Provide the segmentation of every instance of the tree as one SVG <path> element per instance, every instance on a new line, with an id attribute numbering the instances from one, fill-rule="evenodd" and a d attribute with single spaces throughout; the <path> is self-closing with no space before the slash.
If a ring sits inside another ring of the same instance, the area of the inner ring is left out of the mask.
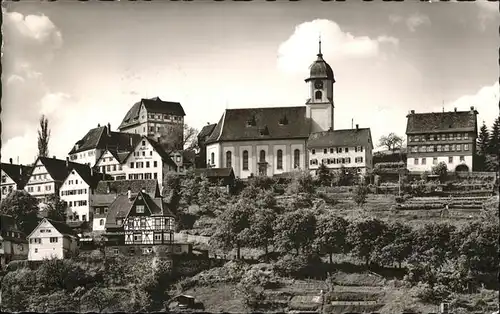
<path id="1" fill-rule="evenodd" d="M 489 132 L 486 125 L 484 121 L 483 120 L 483 125 L 481 126 L 479 134 L 477 140 L 477 154 L 480 156 L 486 156 L 488 152 L 489 143 L 490 135 L 489 137 Z"/>
<path id="2" fill-rule="evenodd" d="M 490 136 L 488 150 L 489 154 L 493 155 L 497 158 L 499 158 L 500 154 L 500 118 L 498 117 L 497 117 L 494 122 Z"/>
<path id="3" fill-rule="evenodd" d="M 438 175 L 439 177 L 440 182 L 445 182 L 447 175 L 448 170 L 445 162 L 441 162 L 436 165 L 432 167 L 432 173 Z"/>
<path id="4" fill-rule="evenodd" d="M 266 257 L 269 251 L 269 246 L 273 240 L 274 234 L 274 228 L 276 221 L 276 215 L 275 211 L 269 208 L 264 208 L 256 211 L 252 214 L 251 219 L 252 223 L 250 228 L 247 228 L 243 230 L 242 238 L 244 238 L 247 245 L 254 248 L 263 248 L 265 251 Z"/>
<path id="5" fill-rule="evenodd" d="M 335 184 L 339 186 L 348 186 L 352 184 L 354 180 L 355 176 L 355 175 L 352 169 L 346 168 L 342 165 L 338 170 L 333 173 L 333 179 Z"/>
<path id="6" fill-rule="evenodd" d="M 218 216 L 216 224 L 217 228 L 210 240 L 211 243 L 217 247 L 226 251 L 236 248 L 237 252 L 237 258 L 240 259 L 240 249 L 245 243 L 245 233 L 241 233 L 247 228 L 250 228 L 250 218 L 252 214 L 252 210 L 249 205 L 249 204 L 242 200 L 239 201 L 239 202 L 230 206 Z"/>
<path id="7" fill-rule="evenodd" d="M 57 221 L 65 222 L 67 218 L 67 205 L 65 201 L 61 200 L 59 196 L 55 194 L 52 194 L 48 197 L 47 202 L 47 218 Z"/>
<path id="8" fill-rule="evenodd" d="M 180 190 L 181 198 L 182 202 L 187 205 L 198 204 L 198 194 L 200 190 L 200 178 L 196 176 L 193 171 L 188 171 L 182 181 Z"/>
<path id="9" fill-rule="evenodd" d="M 358 206 L 362 206 L 366 201 L 369 190 L 367 186 L 363 184 L 356 186 L 353 192 L 353 199 Z"/>
<path id="10" fill-rule="evenodd" d="M 382 248 L 377 256 L 378 261 L 386 265 L 397 263 L 400 269 L 402 262 L 406 260 L 411 255 L 412 251 L 412 239 L 413 231 L 411 227 L 398 221 L 389 223 L 385 236 L 385 241 L 387 244 Z"/>
<path id="11" fill-rule="evenodd" d="M 39 210 L 38 207 L 38 200 L 25 191 L 23 190 L 16 190 L 11 193 L 5 198 L 4 198 L 0 204 L 0 213 L 12 216 L 17 224 L 21 231 L 27 235 L 36 227 L 38 223 L 38 219 L 37 215 Z"/>
<path id="12" fill-rule="evenodd" d="M 169 204 L 171 209 L 176 212 L 179 206 L 179 203 L 181 199 L 181 180 L 179 174 L 172 172 L 167 172 L 163 180 L 163 190 L 164 200 Z"/>
<path id="13" fill-rule="evenodd" d="M 294 194 L 303 193 L 310 194 L 314 193 L 314 186 L 313 179 L 309 171 L 304 170 L 302 171 L 297 171 L 293 173 L 292 179 L 287 189 L 287 194 Z"/>
<path id="14" fill-rule="evenodd" d="M 274 241 L 276 246 L 280 251 L 285 252 L 291 250 L 295 250 L 297 256 L 301 248 L 304 253 L 310 249 L 315 237 L 316 222 L 316 218 L 313 212 L 307 209 L 300 209 L 292 212 L 288 212 L 281 216 L 276 225 Z"/>
<path id="15" fill-rule="evenodd" d="M 109 288 L 103 287 L 93 287 L 85 293 L 82 297 L 82 301 L 83 305 L 87 307 L 87 309 L 93 310 L 97 309 L 98 313 L 102 313 L 106 309 L 114 306 L 119 304 L 119 300 L 118 296 L 116 292 Z"/>
<path id="16" fill-rule="evenodd" d="M 436 268 L 440 268 L 453 253 L 452 244 L 452 235 L 455 230 L 455 226 L 445 223 L 429 223 L 422 228 L 415 230 L 413 236 L 413 244 L 412 255 L 409 260 L 410 262 L 417 263 L 426 262 Z"/>
<path id="17" fill-rule="evenodd" d="M 324 163 L 321 163 L 316 173 L 317 175 L 317 180 L 321 186 L 329 186 L 331 183 L 332 177 L 331 173 L 327 167 Z"/>
<path id="18" fill-rule="evenodd" d="M 369 218 L 371 219 L 362 219 L 352 222 L 349 226 L 347 234 L 349 246 L 352 248 L 352 253 L 359 258 L 365 261 L 367 267 L 373 255 L 385 245 L 384 241 L 384 237 L 387 227 L 384 222 L 377 219 Z"/>
<path id="19" fill-rule="evenodd" d="M 184 123 L 183 128 L 183 135 L 184 139 L 183 144 L 184 149 L 191 150 L 198 150 L 199 148 L 198 140 L 197 136 L 200 132 L 198 130 Z"/>
<path id="20" fill-rule="evenodd" d="M 379 146 L 388 148 L 387 149 L 387 150 L 394 151 L 398 148 L 400 149 L 402 147 L 404 140 L 403 138 L 391 132 L 386 136 L 382 136 L 379 140 Z"/>
<path id="21" fill-rule="evenodd" d="M 48 119 L 43 115 L 42 115 L 39 121 L 40 125 L 40 129 L 38 131 L 38 157 L 48 157 L 49 153 L 48 147 L 49 143 L 50 135 L 50 130 L 48 126 Z"/>
<path id="22" fill-rule="evenodd" d="M 316 229 L 316 242 L 320 250 L 328 254 L 329 256 L 330 263 L 332 263 L 332 255 L 335 253 L 347 253 L 347 241 L 346 243 L 347 230 L 349 223 L 345 219 L 330 212 L 326 214 L 319 216 Z"/>

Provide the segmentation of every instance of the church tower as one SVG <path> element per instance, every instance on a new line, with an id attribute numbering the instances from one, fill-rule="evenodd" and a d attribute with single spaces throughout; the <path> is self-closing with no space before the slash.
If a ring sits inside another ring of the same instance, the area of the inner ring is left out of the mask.
<path id="1" fill-rule="evenodd" d="M 333 71 L 323 58 L 321 51 L 321 38 L 319 41 L 319 52 L 317 55 L 317 59 L 310 67 L 310 76 L 304 81 L 309 84 L 310 96 L 306 104 L 306 117 L 311 119 L 311 133 L 325 131 L 334 128 L 334 112 L 333 89 L 333 85 L 335 82 Z"/>

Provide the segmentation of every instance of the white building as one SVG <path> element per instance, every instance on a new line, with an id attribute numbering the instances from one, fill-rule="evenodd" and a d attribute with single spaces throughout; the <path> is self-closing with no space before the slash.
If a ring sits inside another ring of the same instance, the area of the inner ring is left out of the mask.
<path id="1" fill-rule="evenodd" d="M 477 112 L 472 106 L 469 111 L 460 111 L 444 112 L 416 113 L 413 109 L 407 116 L 408 119 L 406 132 L 407 136 L 407 168 L 409 171 L 416 172 L 432 171 L 432 167 L 441 162 L 445 162 L 449 171 L 472 171 L 474 163 L 473 160 L 476 150 L 477 126 Z"/>
<path id="2" fill-rule="evenodd" d="M 78 238 L 74 231 L 68 226 L 62 222 L 58 222 L 45 218 L 40 223 L 32 232 L 28 237 L 29 245 L 28 260 L 33 261 L 40 261 L 44 259 L 62 259 L 70 257 L 77 253 L 78 247 Z"/>
<path id="3" fill-rule="evenodd" d="M 1 171 L 1 181 L 0 185 L 1 189 L 1 198 L 5 198 L 8 194 L 14 190 L 22 190 L 29 178 L 29 174 L 31 173 L 32 167 L 14 164 L 12 163 L 12 159 L 10 159 L 10 163 L 1 163 L 0 167 Z"/>
<path id="4" fill-rule="evenodd" d="M 355 129 L 349 129 L 312 133 L 309 138 L 307 143 L 309 156 L 309 169 L 315 172 L 322 163 L 329 169 L 339 169 L 342 167 L 355 169 L 358 173 L 363 174 L 369 169 L 373 168 L 373 159 L 372 155 L 373 145 L 371 136 L 371 132 L 369 128 L 359 128 L 357 124 Z"/>
<path id="5" fill-rule="evenodd" d="M 67 203 L 68 212 L 72 213 L 68 220 L 88 221 L 92 221 L 91 210 L 90 211 L 94 191 L 99 181 L 103 179 L 109 178 L 100 173 L 94 171 L 93 169 L 86 165 L 73 166 L 73 167 L 66 179 L 62 183 L 59 194 L 60 198 Z"/>
<path id="6" fill-rule="evenodd" d="M 124 163 L 123 168 L 125 171 L 128 180 L 145 180 L 152 179 L 157 180 L 161 191 L 163 187 L 163 180 L 166 173 L 170 171 L 177 171 L 177 166 L 170 157 L 156 141 L 146 137 L 142 137 L 141 141 L 139 141 L 132 152 L 127 158 Z"/>
<path id="7" fill-rule="evenodd" d="M 96 167 L 101 173 L 105 173 L 112 176 L 114 180 L 124 180 L 127 178 L 125 170 L 123 168 L 123 164 L 130 153 L 130 151 L 117 152 L 112 150 L 105 150 L 101 156 L 96 163 Z"/>

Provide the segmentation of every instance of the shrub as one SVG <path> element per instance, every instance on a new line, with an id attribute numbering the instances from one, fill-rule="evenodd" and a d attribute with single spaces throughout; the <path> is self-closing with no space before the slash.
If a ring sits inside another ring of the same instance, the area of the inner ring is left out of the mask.
<path id="1" fill-rule="evenodd" d="M 275 183 L 275 180 L 274 182 L 273 178 L 266 176 L 255 176 L 249 180 L 249 184 L 253 186 L 258 189 L 263 189 L 265 190 L 272 189 L 272 188 Z"/>
<path id="2" fill-rule="evenodd" d="M 326 203 L 330 205 L 334 205 L 338 204 L 338 200 L 335 198 L 334 194 L 322 192 L 318 192 L 317 195 L 317 196 L 325 201 L 325 203 Z"/>
<path id="3" fill-rule="evenodd" d="M 287 276 L 297 277 L 303 274 L 304 270 L 308 267 L 308 259 L 305 255 L 300 255 L 296 256 L 287 254 L 280 258 L 275 264 L 275 269 L 278 274 L 283 277 L 289 277 Z"/>

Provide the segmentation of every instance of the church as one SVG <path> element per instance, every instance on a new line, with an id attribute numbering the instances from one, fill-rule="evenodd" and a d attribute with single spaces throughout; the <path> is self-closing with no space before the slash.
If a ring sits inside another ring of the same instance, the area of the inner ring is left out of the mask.
<path id="1" fill-rule="evenodd" d="M 355 168 L 358 173 L 363 173 L 373 165 L 372 156 L 373 145 L 369 128 L 356 128 L 341 130 L 334 130 L 334 86 L 335 80 L 333 70 L 323 58 L 321 51 L 321 41 L 319 41 L 319 51 L 316 59 L 310 67 L 309 77 L 304 81 L 308 84 L 309 98 L 304 106 L 233 109 L 226 109 L 219 121 L 204 140 L 207 168 L 233 168 L 236 177 L 244 179 L 253 175 L 274 176 L 300 169 L 316 170 L 322 162 L 330 169 Z"/>

